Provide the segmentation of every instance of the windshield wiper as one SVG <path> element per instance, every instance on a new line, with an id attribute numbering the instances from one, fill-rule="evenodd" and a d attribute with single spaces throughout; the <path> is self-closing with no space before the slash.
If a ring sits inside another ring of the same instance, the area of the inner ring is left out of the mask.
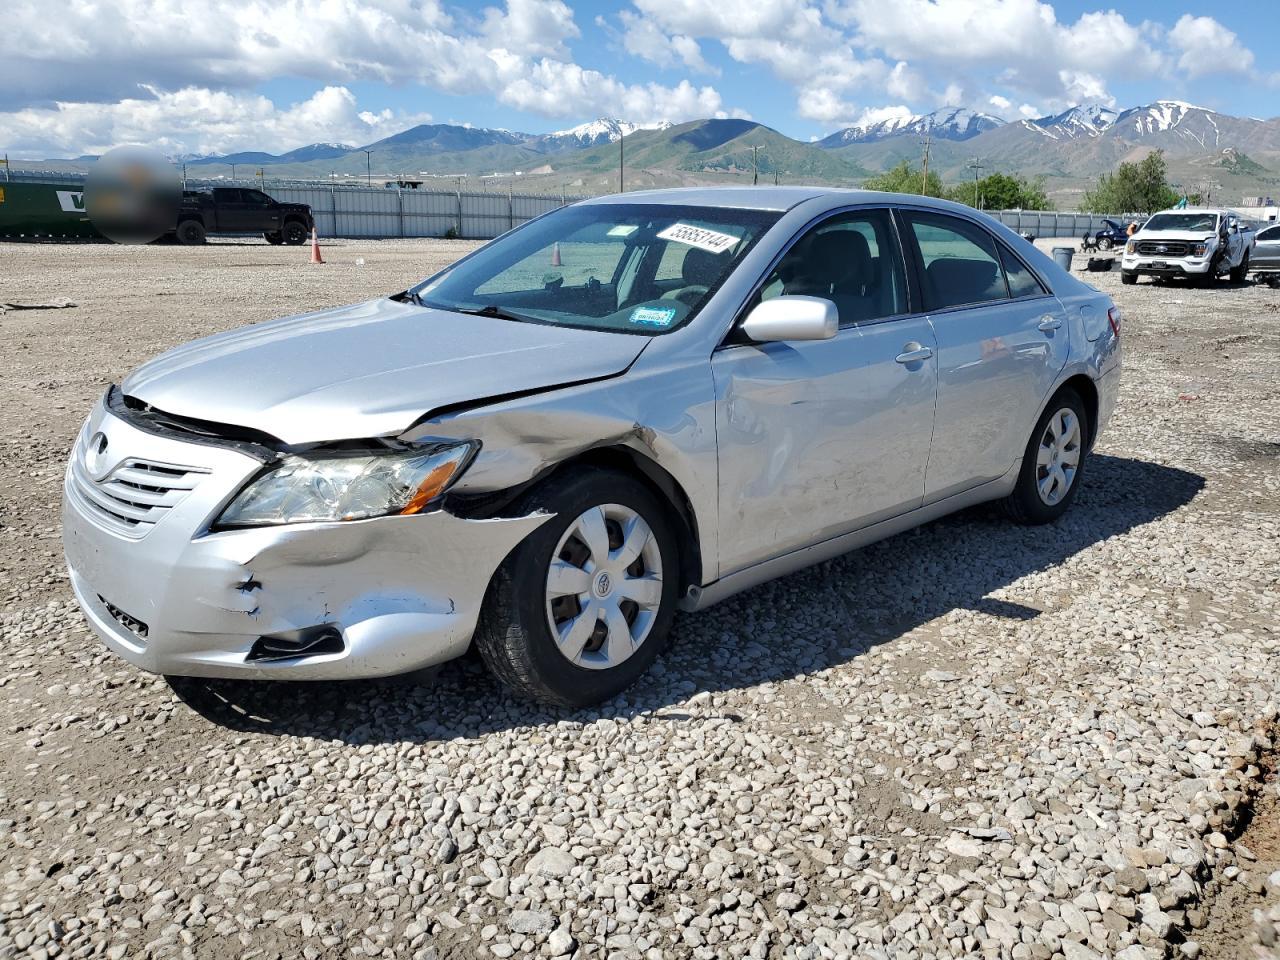
<path id="1" fill-rule="evenodd" d="M 495 304 L 487 304 L 479 308 L 449 307 L 443 309 L 449 309 L 455 312 L 470 315 L 489 317 L 519 322 L 541 322 L 534 318 L 510 311 Z"/>

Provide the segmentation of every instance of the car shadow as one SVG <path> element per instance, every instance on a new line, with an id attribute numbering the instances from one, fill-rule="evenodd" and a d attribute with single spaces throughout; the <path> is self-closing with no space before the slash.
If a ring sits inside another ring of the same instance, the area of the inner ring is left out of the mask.
<path id="1" fill-rule="evenodd" d="M 731 690 L 799 676 L 846 662 L 954 609 L 963 608 L 1014 621 L 1030 621 L 1042 613 L 1035 606 L 989 596 L 1032 572 L 1051 568 L 1105 541 L 1165 516 L 1192 501 L 1204 486 L 1204 477 L 1154 462 L 1094 454 L 1076 501 L 1057 525 L 1024 527 L 1008 522 L 997 505 L 975 507 L 733 597 L 708 610 L 676 618 L 670 648 L 632 688 L 599 707 L 559 711 L 517 699 L 488 674 L 474 654 L 445 665 L 426 679 L 421 674 L 387 680 L 310 683 L 168 678 L 177 697 L 210 722 L 239 732 L 314 737 L 354 744 L 434 741 L 566 720 L 583 721 L 647 713 L 678 719 L 684 714 L 665 710 L 701 691 Z"/>

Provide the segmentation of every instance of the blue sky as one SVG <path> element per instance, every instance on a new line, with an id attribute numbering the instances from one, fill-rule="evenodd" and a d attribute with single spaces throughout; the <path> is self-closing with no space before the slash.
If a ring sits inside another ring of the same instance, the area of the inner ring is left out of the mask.
<path id="1" fill-rule="evenodd" d="M 499 0 L 489 3 L 450 3 L 444 0 L 169 0 L 17 1 L 0 36 L 0 147 L 20 156 L 69 156 L 128 142 L 152 143 L 174 154 L 253 149 L 286 150 L 312 141 L 368 142 L 418 122 L 454 122 L 538 132 L 563 129 L 604 114 L 638 122 L 744 115 L 805 140 L 854 124 L 956 104 L 1011 119 L 1043 115 L 1077 102 L 1101 102 L 1120 108 L 1163 98 L 1184 100 L 1234 114 L 1269 118 L 1280 113 L 1280 49 L 1276 0 L 1242 0 L 1210 7 L 1179 2 L 1092 3 L 1082 0 Z"/>

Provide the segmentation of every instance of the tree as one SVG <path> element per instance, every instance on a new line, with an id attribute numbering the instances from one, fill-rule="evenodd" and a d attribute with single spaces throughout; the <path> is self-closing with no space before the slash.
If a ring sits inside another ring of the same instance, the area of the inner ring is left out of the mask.
<path id="1" fill-rule="evenodd" d="M 1155 150 L 1137 163 L 1122 162 L 1114 173 L 1101 176 L 1096 189 L 1086 193 L 1083 206 L 1086 211 L 1101 213 L 1150 213 L 1170 207 L 1180 198 L 1167 181 L 1167 167 L 1162 150 Z"/>
<path id="2" fill-rule="evenodd" d="M 920 170 L 911 166 L 908 161 L 904 160 L 887 172 L 867 179 L 862 186 L 866 189 L 887 192 L 922 195 L 934 197 L 943 197 L 946 193 L 941 179 L 933 172 L 929 172 L 927 185 L 924 181 Z"/>
<path id="3" fill-rule="evenodd" d="M 994 173 L 973 183 L 960 183 L 947 191 L 947 197 L 957 202 L 992 210 L 1018 209 L 1029 210 L 1047 210 L 1053 207 L 1047 196 L 1042 178 L 1031 179 L 1000 173 Z"/>

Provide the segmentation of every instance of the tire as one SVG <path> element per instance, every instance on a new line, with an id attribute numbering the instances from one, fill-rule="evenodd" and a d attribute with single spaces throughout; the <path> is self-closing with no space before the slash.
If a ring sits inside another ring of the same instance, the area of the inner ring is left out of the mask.
<path id="1" fill-rule="evenodd" d="M 1247 249 L 1239 266 L 1231 269 L 1229 272 L 1229 278 L 1232 283 L 1239 284 L 1244 282 L 1249 271 L 1250 255 Z"/>
<path id="2" fill-rule="evenodd" d="M 1086 467 L 1090 426 L 1082 399 L 1073 389 L 1063 389 L 1054 396 L 1039 419 L 1026 447 L 1022 464 L 1014 490 L 1004 502 L 1007 513 L 1017 522 L 1030 525 L 1046 524 L 1056 521 L 1069 507 L 1079 489 Z M 1060 440 L 1052 445 L 1045 445 L 1055 435 L 1066 437 L 1065 443 Z M 1055 465 L 1061 475 L 1056 482 L 1049 478 Z M 1050 451 L 1056 455 L 1048 459 Z"/>
<path id="3" fill-rule="evenodd" d="M 1136 284 L 1138 280 L 1138 276 L 1136 272 L 1121 270 L 1121 282 L 1125 285 L 1132 285 Z"/>
<path id="4" fill-rule="evenodd" d="M 586 468 L 551 479 L 519 503 L 520 514 L 542 509 L 555 516 L 517 546 L 498 569 L 488 589 L 473 642 L 490 670 L 518 695 L 557 707 L 581 707 L 605 701 L 623 691 L 645 672 L 665 646 L 676 605 L 680 580 L 679 554 L 667 508 L 647 487 L 626 474 L 597 468 Z M 644 536 L 641 528 L 630 526 L 637 516 L 650 531 L 637 558 L 627 567 L 608 566 L 602 571 L 591 558 L 606 554 L 616 562 L 626 528 Z M 566 592 L 552 599 L 551 574 L 553 562 L 560 572 L 559 589 L 583 586 L 582 592 Z M 564 648 L 553 632 L 553 619 L 566 642 Z M 646 605 L 629 599 L 626 583 Z M 595 566 L 595 576 L 582 572 L 584 566 Z M 588 539 L 597 542 L 594 554 L 587 546 Z M 607 629 L 605 617 L 619 629 Z M 608 543 L 597 538 L 607 530 Z"/>
<path id="5" fill-rule="evenodd" d="M 186 220 L 179 223 L 176 233 L 178 242 L 184 245 L 199 245 L 206 243 L 206 232 L 204 226 L 196 220 Z"/>
<path id="6" fill-rule="evenodd" d="M 281 233 L 276 231 L 268 231 L 263 234 L 264 238 L 269 244 L 276 245 L 280 245 L 285 242 Z"/>
<path id="7" fill-rule="evenodd" d="M 1113 245 L 1113 241 L 1108 237 L 1103 237 L 1098 239 L 1097 246 L 1100 251 L 1107 251 L 1111 249 Z"/>
<path id="8" fill-rule="evenodd" d="M 284 225 L 281 231 L 284 243 L 288 245 L 300 245 L 306 242 L 309 236 L 309 230 L 301 221 L 291 220 Z"/>

